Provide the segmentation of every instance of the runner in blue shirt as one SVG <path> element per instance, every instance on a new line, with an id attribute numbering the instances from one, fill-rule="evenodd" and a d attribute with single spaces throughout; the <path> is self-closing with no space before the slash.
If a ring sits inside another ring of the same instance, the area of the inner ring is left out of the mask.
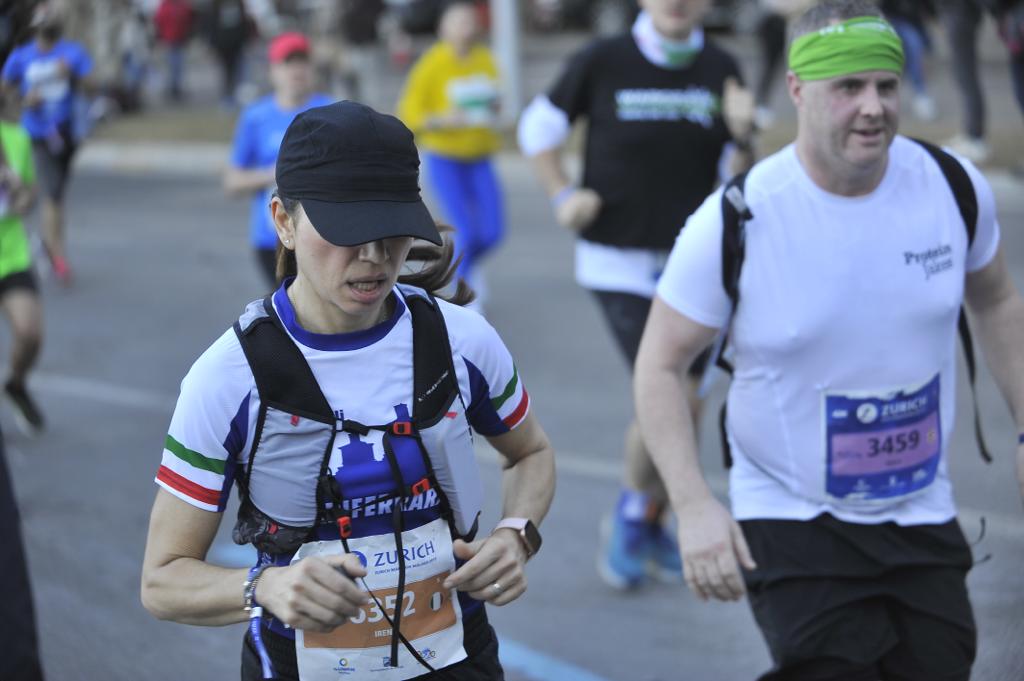
<path id="1" fill-rule="evenodd" d="M 248 106 L 242 113 L 236 129 L 230 163 L 224 178 L 224 188 L 230 195 L 251 195 L 250 239 L 262 270 L 273 285 L 277 284 L 275 249 L 278 240 L 267 210 L 275 184 L 274 170 L 280 144 L 286 129 L 296 115 L 310 108 L 331 103 L 330 96 L 312 92 L 314 78 L 309 56 L 310 46 L 308 39 L 303 34 L 291 32 L 279 35 L 269 45 L 270 77 L 274 92 Z"/>
<path id="2" fill-rule="evenodd" d="M 70 283 L 71 271 L 67 263 L 64 241 L 64 196 L 72 160 L 78 143 L 73 130 L 73 113 L 75 97 L 89 86 L 85 79 L 92 70 L 92 61 L 81 44 L 61 38 L 63 28 L 60 15 L 52 10 L 39 15 L 35 40 L 14 50 L 3 65 L 2 82 L 4 87 L 15 88 L 20 95 L 23 112 L 22 123 L 32 140 L 36 166 L 43 197 L 42 230 L 44 243 L 56 277 L 64 284 Z"/>

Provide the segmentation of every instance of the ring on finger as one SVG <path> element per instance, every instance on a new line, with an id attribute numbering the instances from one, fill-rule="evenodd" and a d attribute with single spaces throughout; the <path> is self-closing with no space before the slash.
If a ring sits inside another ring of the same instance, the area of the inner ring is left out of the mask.
<path id="1" fill-rule="evenodd" d="M 495 592 L 496 596 L 501 594 L 503 590 L 499 582 L 495 581 L 491 586 L 491 587 Z"/>

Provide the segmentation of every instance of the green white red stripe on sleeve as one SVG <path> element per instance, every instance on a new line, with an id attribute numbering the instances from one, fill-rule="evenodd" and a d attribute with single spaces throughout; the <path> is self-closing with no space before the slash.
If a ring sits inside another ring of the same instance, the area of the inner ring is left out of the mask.
<path id="1" fill-rule="evenodd" d="M 209 457 L 188 448 L 179 442 L 173 436 L 167 435 L 162 461 L 156 477 L 156 482 L 176 496 L 193 505 L 208 510 L 220 510 L 226 460 Z"/>
<path id="2" fill-rule="evenodd" d="M 491 399 L 492 405 L 494 410 L 505 425 L 511 430 L 521 423 L 528 412 L 529 406 L 529 396 L 523 384 L 519 379 L 517 367 L 513 367 L 513 374 L 500 395 Z"/>

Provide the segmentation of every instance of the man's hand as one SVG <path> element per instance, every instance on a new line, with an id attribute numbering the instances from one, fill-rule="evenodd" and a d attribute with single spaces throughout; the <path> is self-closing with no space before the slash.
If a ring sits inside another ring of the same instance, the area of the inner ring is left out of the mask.
<path id="1" fill-rule="evenodd" d="M 324 556 L 313 556 L 286 567 L 266 569 L 257 584 L 256 601 L 277 618 L 293 628 L 328 633 L 359 613 L 362 606 L 369 602 L 367 595 L 353 580 L 368 573 L 354 554 Z"/>
<path id="2" fill-rule="evenodd" d="M 685 508 L 677 509 L 679 544 L 684 566 L 684 574 L 686 582 L 692 591 L 702 600 L 714 598 L 725 601 L 738 600 L 745 595 L 744 581 L 740 571 L 740 566 L 750 571 L 756 568 L 741 529 L 726 508 L 711 496 L 689 503 Z"/>
<path id="3" fill-rule="evenodd" d="M 577 233 L 581 232 L 595 220 L 602 206 L 602 199 L 594 190 L 587 188 L 577 188 L 555 206 L 555 215 L 558 222 L 563 226 Z"/>
<path id="4" fill-rule="evenodd" d="M 31 109 L 40 106 L 43 102 L 41 94 L 37 88 L 31 88 L 25 95 L 21 104 L 26 108 Z"/>
<path id="5" fill-rule="evenodd" d="M 754 94 L 749 90 L 742 87 L 734 77 L 730 77 L 725 80 L 722 101 L 723 118 L 733 140 L 748 141 L 754 129 L 755 112 L 756 108 Z"/>
<path id="6" fill-rule="evenodd" d="M 527 559 L 526 550 L 516 533 L 509 529 L 500 529 L 487 538 L 470 543 L 457 539 L 453 545 L 454 553 L 457 558 L 468 561 L 445 580 L 445 588 L 456 588 L 469 594 L 472 598 L 500 606 L 512 602 L 526 591 L 527 585 L 524 567 Z"/>

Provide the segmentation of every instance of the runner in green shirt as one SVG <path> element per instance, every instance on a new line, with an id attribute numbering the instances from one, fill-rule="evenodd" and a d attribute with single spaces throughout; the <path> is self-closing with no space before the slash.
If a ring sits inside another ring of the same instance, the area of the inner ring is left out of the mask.
<path id="1" fill-rule="evenodd" d="M 9 374 L 3 388 L 4 395 L 12 405 L 18 423 L 27 434 L 36 434 L 43 428 L 44 420 L 41 412 L 26 390 L 26 378 L 38 355 L 42 338 L 42 315 L 37 283 L 32 271 L 31 251 L 22 218 L 30 210 L 35 198 L 35 174 L 30 137 L 17 122 L 16 107 L 9 96 L 0 99 L 0 308 L 11 324 L 12 342 Z"/>

